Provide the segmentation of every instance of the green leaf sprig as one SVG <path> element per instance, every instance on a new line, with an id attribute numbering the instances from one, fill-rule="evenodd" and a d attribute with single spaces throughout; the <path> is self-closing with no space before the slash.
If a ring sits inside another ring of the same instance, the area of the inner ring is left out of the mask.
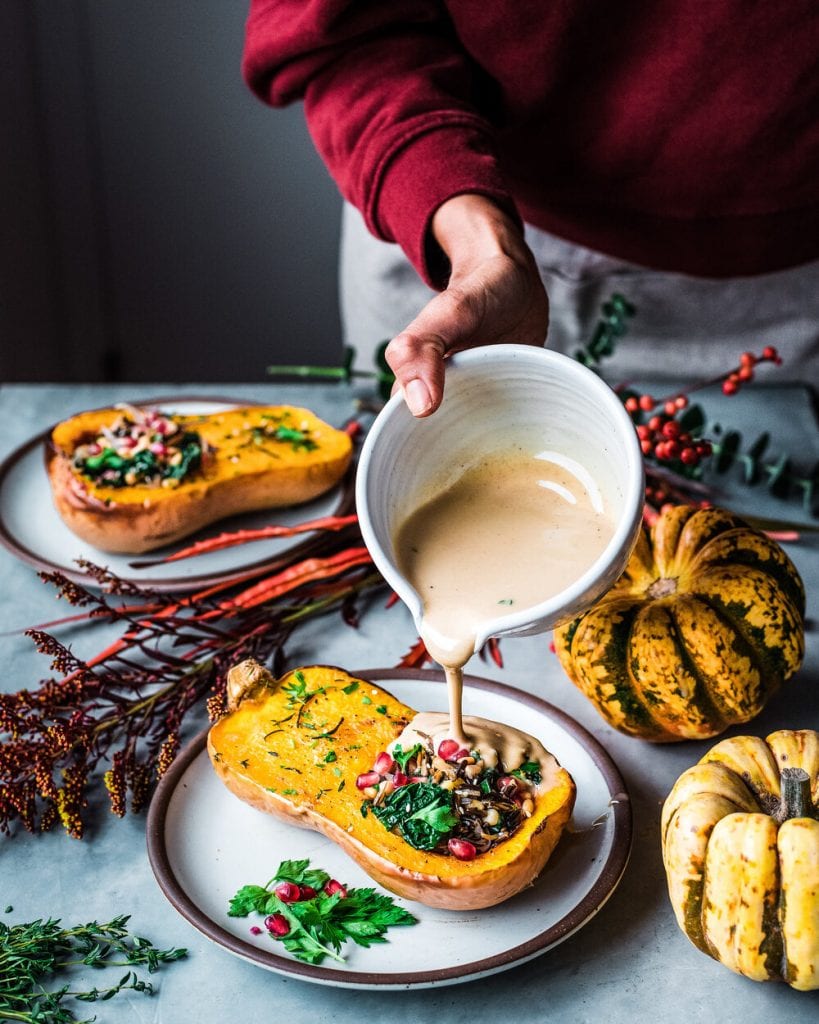
<path id="1" fill-rule="evenodd" d="M 389 927 L 416 924 L 416 919 L 390 897 L 371 888 L 347 888 L 334 881 L 326 871 L 310 867 L 307 859 L 282 861 L 274 877 L 264 886 L 250 885 L 242 887 L 230 901 L 228 915 L 234 917 L 245 917 L 254 912 L 265 917 L 266 924 L 275 918 L 278 931 L 268 927 L 271 938 L 281 941 L 286 949 L 298 959 L 311 964 L 321 964 L 326 957 L 344 963 L 344 957 L 340 953 L 345 942 L 352 941 L 365 948 L 388 941 L 384 936 Z M 299 889 L 295 899 L 283 900 L 275 889 L 286 882 Z"/>
<path id="2" fill-rule="evenodd" d="M 375 370 L 361 370 L 355 367 L 356 351 L 348 345 L 343 351 L 342 365 L 338 367 L 303 365 L 272 365 L 267 367 L 267 374 L 276 377 L 295 377 L 328 381 L 350 382 L 354 379 L 371 379 L 376 383 L 380 397 L 385 400 L 389 398 L 395 377 L 386 361 L 385 352 L 389 338 L 379 345 L 374 358 Z"/>
<path id="3" fill-rule="evenodd" d="M 63 929 L 59 919 L 38 920 L 20 924 L 0 923 L 0 1020 L 20 1021 L 24 1024 L 75 1024 L 78 1020 L 67 1001 L 71 999 L 86 1002 L 107 1001 L 125 989 L 151 995 L 154 987 L 130 969 L 111 988 L 74 990 L 67 983 L 55 988 L 46 988 L 48 979 L 71 968 L 85 966 L 97 969 L 109 967 L 143 967 L 154 974 L 162 965 L 186 957 L 186 949 L 159 950 L 148 939 L 130 934 L 127 927 L 129 917 L 123 914 L 104 924 L 93 922 Z"/>

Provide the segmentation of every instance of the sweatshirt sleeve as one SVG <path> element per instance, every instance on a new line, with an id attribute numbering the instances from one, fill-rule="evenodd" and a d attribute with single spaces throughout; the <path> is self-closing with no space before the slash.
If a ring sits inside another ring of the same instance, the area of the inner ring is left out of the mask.
<path id="1" fill-rule="evenodd" d="M 433 212 L 449 197 L 472 191 L 492 198 L 517 218 L 514 204 L 498 166 L 491 124 L 479 111 L 479 98 L 486 85 L 459 43 L 443 4 L 432 0 L 251 0 L 242 71 L 252 90 L 266 102 L 279 107 L 303 97 L 308 126 L 318 150 L 345 198 L 361 210 L 370 231 L 383 240 L 399 243 L 426 282 L 438 288 L 445 284 L 445 271 L 426 242 Z"/>

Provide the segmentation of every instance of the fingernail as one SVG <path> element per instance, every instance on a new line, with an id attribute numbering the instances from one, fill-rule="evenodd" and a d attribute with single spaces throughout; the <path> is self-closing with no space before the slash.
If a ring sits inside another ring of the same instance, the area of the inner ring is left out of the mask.
<path id="1" fill-rule="evenodd" d="M 431 405 L 431 398 L 426 384 L 421 380 L 416 378 L 408 382 L 403 388 L 403 392 L 406 403 L 411 413 L 415 416 L 420 416 L 425 414 L 429 409 Z"/>

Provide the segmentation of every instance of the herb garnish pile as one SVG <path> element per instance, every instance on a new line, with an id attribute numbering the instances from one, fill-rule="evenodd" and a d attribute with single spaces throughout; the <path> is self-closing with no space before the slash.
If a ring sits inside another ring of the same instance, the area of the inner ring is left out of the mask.
<path id="1" fill-rule="evenodd" d="M 347 888 L 321 869 L 311 868 L 309 860 L 282 861 L 273 878 L 264 886 L 248 885 L 241 888 L 230 901 L 228 916 L 245 917 L 254 912 L 264 916 L 264 927 L 273 939 L 280 940 L 288 951 L 298 959 L 311 964 L 320 964 L 326 957 L 344 963 L 340 950 L 348 939 L 365 948 L 388 941 L 383 935 L 390 926 L 416 924 L 416 918 L 394 902 L 392 898 L 371 888 Z M 262 929 L 255 925 L 250 932 L 261 935 Z"/>
<path id="2" fill-rule="evenodd" d="M 116 488 L 138 485 L 175 487 L 200 468 L 203 449 L 202 439 L 197 432 L 181 428 L 173 418 L 156 410 L 144 410 L 128 406 L 110 428 L 105 427 L 96 439 L 79 446 L 73 454 L 73 466 L 82 475 L 101 485 Z"/>
<path id="3" fill-rule="evenodd" d="M 357 785 L 365 798 L 361 808 L 362 817 L 372 812 L 387 829 L 395 832 L 416 849 L 451 855 L 462 860 L 471 860 L 514 835 L 534 810 L 534 788 L 542 781 L 539 762 L 528 761 L 509 773 L 502 766 L 489 767 L 477 752 L 464 749 L 453 740 L 443 740 L 435 754 L 430 740 L 424 745 L 420 743 L 405 751 L 397 744 L 392 752 L 379 754 L 371 771 L 358 776 Z"/>
<path id="4" fill-rule="evenodd" d="M 44 987 L 47 979 L 70 968 L 86 966 L 93 968 L 142 966 L 153 974 L 164 964 L 180 959 L 188 952 L 184 949 L 159 950 L 146 938 L 128 935 L 128 916 L 120 916 L 105 924 L 91 923 L 64 929 L 58 919 L 38 920 L 13 926 L 0 921 L 0 1019 L 19 1021 L 29 1024 L 74 1024 L 77 1020 L 70 1007 L 69 1000 L 85 1002 L 106 1001 L 125 989 L 152 995 L 153 987 L 134 971 L 128 970 L 114 986 L 102 989 L 74 990 L 67 983 L 51 990 Z"/>
<path id="5" fill-rule="evenodd" d="M 268 441 L 289 444 L 293 451 L 315 451 L 318 447 L 317 442 L 303 429 L 289 425 L 285 420 L 290 418 L 289 413 L 281 416 L 266 413 L 261 414 L 262 424 L 251 427 L 251 439 L 253 444 L 264 450 L 263 446 Z M 274 456 L 278 457 L 277 453 L 271 452 Z"/>

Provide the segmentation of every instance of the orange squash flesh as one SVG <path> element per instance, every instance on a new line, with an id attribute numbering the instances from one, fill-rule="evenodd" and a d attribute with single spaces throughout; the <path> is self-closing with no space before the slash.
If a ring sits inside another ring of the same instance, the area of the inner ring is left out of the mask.
<path id="1" fill-rule="evenodd" d="M 468 910 L 491 906 L 511 897 L 533 881 L 546 864 L 570 816 L 576 791 L 570 775 L 555 762 L 544 767 L 543 782 L 536 790 L 534 813 L 511 838 L 471 861 L 413 848 L 371 814 L 361 817 L 362 794 L 356 787 L 357 776 L 370 770 L 378 753 L 397 738 L 416 712 L 373 683 L 357 680 L 338 668 L 321 666 L 298 669 L 277 682 L 258 663 L 247 661 L 232 669 L 229 679 L 229 713 L 211 728 L 207 747 L 216 772 L 231 791 L 256 808 L 295 825 L 317 830 L 341 846 L 375 881 L 400 896 L 440 908 Z M 302 693 L 313 694 L 304 702 L 287 689 L 302 682 Z"/>
<path id="2" fill-rule="evenodd" d="M 107 409 L 84 412 L 56 425 L 46 446 L 46 466 L 57 511 L 74 534 L 101 550 L 117 553 L 142 553 L 174 542 L 218 520 L 236 514 L 303 503 L 312 500 L 338 483 L 348 468 L 352 455 L 352 441 L 346 433 L 332 428 L 308 410 L 289 406 L 251 406 L 200 416 L 173 416 L 181 430 L 197 431 L 207 449 L 201 468 L 173 489 L 139 484 L 117 488 L 87 479 L 72 464 L 74 452 L 119 418 L 121 410 Z M 274 420 L 303 431 L 315 445 L 313 449 L 275 442 L 254 443 L 253 430 Z"/>

